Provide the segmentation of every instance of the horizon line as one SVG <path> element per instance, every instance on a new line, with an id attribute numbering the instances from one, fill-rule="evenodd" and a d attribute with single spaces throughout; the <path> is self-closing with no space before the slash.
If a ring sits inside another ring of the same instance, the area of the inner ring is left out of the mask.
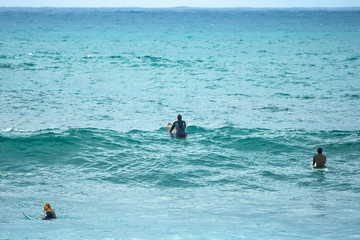
<path id="1" fill-rule="evenodd" d="M 352 6 L 334 7 L 336 6 L 326 7 L 317 6 L 311 7 L 200 7 L 186 6 L 164 7 L 134 7 L 128 6 L 124 7 L 108 6 L 100 7 L 102 6 L 87 6 L 89 7 L 81 6 L 68 6 L 70 7 L 62 6 L 0 6 L 0 8 L 53 8 L 62 9 L 60 8 L 69 9 L 75 9 L 73 8 L 82 9 L 136 9 L 359 9 L 360 11 L 360 6 Z"/>

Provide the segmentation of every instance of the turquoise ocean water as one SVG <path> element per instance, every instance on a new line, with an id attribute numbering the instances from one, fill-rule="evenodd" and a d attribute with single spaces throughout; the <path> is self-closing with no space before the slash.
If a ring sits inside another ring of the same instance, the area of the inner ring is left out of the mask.
<path id="1" fill-rule="evenodd" d="M 360 11 L 356 9 L 186 9 L 104 9 L 0 8 L 0 239 L 360 239 Z M 190 133 L 186 139 L 178 139 L 167 135 L 166 123 L 175 121 L 178 113 L 182 114 Z M 40 216 L 44 202 L 51 202 L 59 219 L 51 221 L 31 221 L 24 218 L 21 211 L 33 216 Z M 315 172 L 309 167 L 318 146 L 322 146 L 328 161 L 328 172 Z"/>

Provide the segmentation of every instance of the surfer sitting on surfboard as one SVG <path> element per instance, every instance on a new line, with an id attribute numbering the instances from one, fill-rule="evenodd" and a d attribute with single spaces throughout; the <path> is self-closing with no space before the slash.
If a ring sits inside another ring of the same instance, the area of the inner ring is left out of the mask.
<path id="1" fill-rule="evenodd" d="M 55 211 L 52 209 L 50 204 L 49 203 L 45 203 L 44 206 L 44 212 L 45 218 L 44 216 L 43 220 L 56 219 Z"/>
<path id="2" fill-rule="evenodd" d="M 326 166 L 325 167 L 326 161 L 326 156 L 322 154 L 322 149 L 320 146 L 317 150 L 318 154 L 313 156 L 313 161 L 312 165 L 316 168 L 325 168 Z M 315 167 L 314 165 L 315 163 Z"/>
<path id="3" fill-rule="evenodd" d="M 172 125 L 170 131 L 169 129 L 170 134 L 175 127 L 176 129 L 176 136 L 179 137 L 186 137 L 185 129 L 186 127 L 186 122 L 184 121 L 182 121 L 182 117 L 179 113 L 177 117 L 178 121 L 175 121 Z"/>

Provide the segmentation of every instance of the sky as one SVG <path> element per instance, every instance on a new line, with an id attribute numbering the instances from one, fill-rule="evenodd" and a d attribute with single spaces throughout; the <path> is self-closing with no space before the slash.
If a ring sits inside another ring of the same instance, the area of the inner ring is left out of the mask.
<path id="1" fill-rule="evenodd" d="M 176 7 L 184 6 L 191 7 L 219 8 L 234 7 L 243 7 L 266 8 L 276 8 L 307 7 L 360 7 L 360 0 L 0 0 L 0 7 L 136 7 L 153 8 Z"/>

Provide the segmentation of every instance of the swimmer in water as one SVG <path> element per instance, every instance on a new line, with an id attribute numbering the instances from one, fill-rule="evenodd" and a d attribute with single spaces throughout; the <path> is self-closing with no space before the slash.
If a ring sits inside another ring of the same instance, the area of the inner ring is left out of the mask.
<path id="1" fill-rule="evenodd" d="M 313 161 L 312 165 L 316 168 L 325 168 L 326 166 L 325 167 L 326 161 L 326 156 L 322 154 L 322 149 L 320 146 L 317 150 L 318 154 L 313 156 Z"/>
<path id="2" fill-rule="evenodd" d="M 45 217 L 41 219 L 44 219 L 42 220 L 56 219 L 55 211 L 52 209 L 50 204 L 49 203 L 45 203 L 44 206 L 44 213 Z"/>

